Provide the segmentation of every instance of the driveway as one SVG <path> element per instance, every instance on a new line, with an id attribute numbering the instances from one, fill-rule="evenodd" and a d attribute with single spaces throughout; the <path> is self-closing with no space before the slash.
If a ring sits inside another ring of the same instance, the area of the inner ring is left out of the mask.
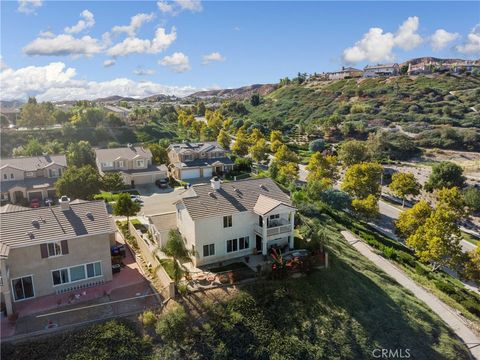
<path id="1" fill-rule="evenodd" d="M 143 204 L 142 208 L 139 214 L 140 215 L 148 216 L 158 214 L 175 211 L 175 207 L 174 203 L 180 199 L 185 192 L 185 189 L 180 187 L 174 189 L 170 188 L 166 189 L 160 189 L 152 184 L 150 185 L 144 185 L 136 187 L 140 194 Z"/>
<path id="2" fill-rule="evenodd" d="M 342 234 L 349 244 L 353 246 L 358 251 L 394 279 L 401 285 L 412 292 L 417 298 L 421 300 L 435 312 L 446 324 L 450 326 L 453 330 L 464 342 L 471 352 L 475 359 L 480 359 L 480 339 L 466 324 L 466 320 L 459 315 L 450 307 L 410 279 L 405 273 L 388 261 L 375 253 L 370 247 L 357 238 L 351 233 L 347 231 L 341 231 Z"/>

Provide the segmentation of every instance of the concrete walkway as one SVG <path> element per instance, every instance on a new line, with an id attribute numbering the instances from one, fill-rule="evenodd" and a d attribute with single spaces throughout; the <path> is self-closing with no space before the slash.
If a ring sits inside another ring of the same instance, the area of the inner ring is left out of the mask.
<path id="1" fill-rule="evenodd" d="M 387 260 L 375 253 L 371 248 L 348 231 L 342 231 L 341 233 L 347 241 L 352 246 L 395 280 L 404 287 L 411 291 L 415 296 L 426 304 L 461 338 L 470 350 L 474 358 L 480 360 L 480 339 L 466 324 L 466 320 L 453 309 L 441 301 L 435 296 L 427 291 L 422 287 L 418 285 L 402 271 Z"/>

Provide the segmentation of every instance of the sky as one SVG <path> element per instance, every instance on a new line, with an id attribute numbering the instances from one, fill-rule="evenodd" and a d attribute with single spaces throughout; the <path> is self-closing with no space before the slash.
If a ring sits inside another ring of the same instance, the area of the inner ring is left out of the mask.
<path id="1" fill-rule="evenodd" d="M 398 62 L 421 56 L 472 59 L 480 59 L 480 1 L 462 2 L 382 2 L 372 1 L 338 2 L 210 1 L 191 0 L 161 1 L 75 1 L 20 0 L 16 1 L 1 1 L 0 96 L 2 100 L 24 99 L 31 95 L 42 101 L 86 99 L 115 95 L 141 97 L 162 93 L 182 96 L 201 89 L 229 88 L 260 83 L 273 83 L 286 76 L 292 77 L 299 72 L 318 73 L 335 70 L 345 66 L 363 67 L 367 64 Z"/>

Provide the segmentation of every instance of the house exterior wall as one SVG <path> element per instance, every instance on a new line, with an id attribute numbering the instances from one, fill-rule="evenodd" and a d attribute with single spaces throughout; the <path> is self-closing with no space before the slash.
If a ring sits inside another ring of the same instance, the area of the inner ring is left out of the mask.
<path id="1" fill-rule="evenodd" d="M 90 283 L 101 280 L 108 281 L 112 280 L 110 246 L 114 233 L 91 236 L 86 236 L 68 240 L 68 246 L 69 250 L 68 254 L 49 258 L 42 258 L 41 255 L 40 245 L 31 246 L 11 249 L 9 256 L 6 262 L 9 272 L 8 284 L 11 288 L 11 280 L 17 278 L 32 275 L 33 279 L 35 298 L 56 293 L 57 290 L 65 289 L 75 285 Z M 81 281 L 54 286 L 52 278 L 52 271 L 59 269 L 89 263 L 101 261 L 102 271 L 102 276 L 83 280 Z M 11 295 L 13 300 L 13 292 Z"/>
<path id="2" fill-rule="evenodd" d="M 0 178 L 2 182 L 5 181 L 11 181 L 24 180 L 25 176 L 24 171 L 11 167 L 5 167 L 4 169 L 0 170 Z M 4 175 L 7 175 L 7 179 L 4 179 Z M 14 178 L 11 178 L 11 174 L 13 174 Z"/>

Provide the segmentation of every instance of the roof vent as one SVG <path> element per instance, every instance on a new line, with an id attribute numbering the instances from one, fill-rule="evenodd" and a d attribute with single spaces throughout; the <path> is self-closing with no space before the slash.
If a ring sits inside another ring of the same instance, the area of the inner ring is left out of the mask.
<path id="1" fill-rule="evenodd" d="M 209 192 L 209 194 L 208 192 L 209 196 L 216 199 L 216 194 L 215 196 L 214 192 Z"/>
<path id="2" fill-rule="evenodd" d="M 31 222 L 33 227 L 37 229 L 41 228 L 40 227 L 40 224 L 38 220 L 32 220 L 32 222 Z"/>
<path id="3" fill-rule="evenodd" d="M 94 216 L 93 216 L 92 212 L 86 212 L 86 217 L 91 220 L 93 221 L 94 220 Z"/>
<path id="4" fill-rule="evenodd" d="M 266 190 L 266 186 L 264 184 L 260 184 L 260 186 L 259 186 L 262 190 Z"/>
<path id="5" fill-rule="evenodd" d="M 211 183 L 211 187 L 212 185 L 213 190 L 217 191 L 218 190 L 221 188 L 221 183 L 219 178 L 217 177 L 213 177 L 210 181 Z"/>
<path id="6" fill-rule="evenodd" d="M 26 231 L 26 235 L 31 239 L 35 239 L 33 238 L 35 237 L 33 232 L 32 231 L 28 231 L 27 233 Z"/>
<path id="7" fill-rule="evenodd" d="M 237 188 L 234 188 L 234 191 L 238 194 L 242 194 L 241 190 Z"/>
<path id="8" fill-rule="evenodd" d="M 70 209 L 70 199 L 66 196 L 64 195 L 60 198 L 59 203 L 62 211 L 65 211 Z"/>

